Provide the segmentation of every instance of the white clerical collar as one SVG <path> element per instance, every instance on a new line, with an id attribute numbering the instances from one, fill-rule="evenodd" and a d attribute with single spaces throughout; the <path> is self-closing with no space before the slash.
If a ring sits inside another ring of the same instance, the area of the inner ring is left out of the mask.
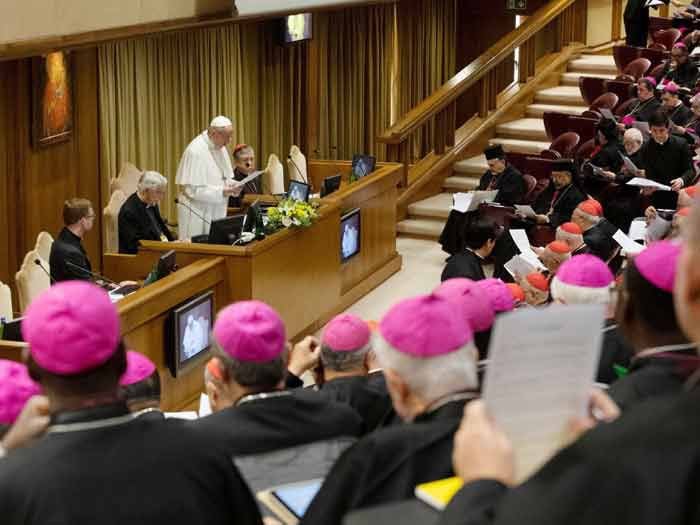
<path id="1" fill-rule="evenodd" d="M 216 150 L 220 149 L 213 142 L 210 138 L 206 129 L 202 134 L 210 150 Z"/>

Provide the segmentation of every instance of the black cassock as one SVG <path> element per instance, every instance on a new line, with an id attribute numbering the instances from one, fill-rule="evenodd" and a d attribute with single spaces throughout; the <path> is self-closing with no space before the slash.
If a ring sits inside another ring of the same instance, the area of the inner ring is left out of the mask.
<path id="1" fill-rule="evenodd" d="M 440 525 L 560 525 L 564 524 L 591 525 L 676 525 L 698 523 L 700 516 L 700 390 L 695 390 L 675 396 L 652 400 L 636 406 L 613 423 L 600 425 L 559 453 L 523 484 L 511 490 L 494 480 L 479 480 L 468 483 L 455 497 L 441 516 Z"/>
<path id="2" fill-rule="evenodd" d="M 498 175 L 493 183 L 492 190 L 499 190 L 494 202 L 507 206 L 512 206 L 521 202 L 525 194 L 525 182 L 521 173 L 511 165 L 507 165 L 504 171 Z M 487 190 L 492 182 L 495 175 L 488 169 L 480 179 L 478 190 Z"/>
<path id="3" fill-rule="evenodd" d="M 586 198 L 579 188 L 572 184 L 560 190 L 556 190 L 553 184 L 550 184 L 543 193 L 539 195 L 532 207 L 536 213 L 546 215 L 552 209 L 550 216 L 550 224 L 554 229 L 565 222 L 569 222 L 573 212 L 579 204 Z"/>
<path id="4" fill-rule="evenodd" d="M 52 431 L 32 446 L 14 451 L 0 461 L 0 522 L 4 525 L 80 525 L 84 524 L 123 525 L 127 523 L 213 525 L 261 524 L 256 503 L 225 450 L 218 444 L 187 428 L 182 420 L 165 419 L 161 412 L 149 412 L 134 418 L 122 404 L 60 414 L 52 419 Z M 99 426 L 92 429 L 82 428 L 85 423 Z"/>
<path id="5" fill-rule="evenodd" d="M 636 102 L 630 105 L 630 112 L 627 114 L 634 117 L 636 121 L 641 121 L 645 122 L 649 120 L 653 114 L 659 110 L 661 106 L 661 102 L 654 96 L 644 101 L 635 98 Z"/>
<path id="6" fill-rule="evenodd" d="M 481 257 L 468 248 L 459 253 L 451 256 L 447 259 L 447 263 L 441 275 L 441 282 L 453 278 L 467 278 L 473 280 L 482 280 L 486 278 L 483 270 Z"/>
<path id="7" fill-rule="evenodd" d="M 119 253 L 137 254 L 140 240 L 150 240 L 157 241 L 165 239 L 169 241 L 175 240 L 161 216 L 158 205 L 148 207 L 134 192 L 125 202 L 120 209 L 118 219 L 119 229 Z"/>
<path id="8" fill-rule="evenodd" d="M 90 273 L 92 269 L 86 252 L 79 237 L 74 234 L 67 228 L 63 228 L 59 235 L 51 246 L 49 263 L 51 276 L 55 281 L 78 280 L 92 280 Z"/>
<path id="9" fill-rule="evenodd" d="M 640 156 L 645 167 L 645 174 L 647 178 L 665 185 L 670 185 L 671 181 L 677 178 L 682 178 L 685 186 L 692 184 L 695 178 L 692 155 L 689 149 L 687 141 L 678 137 L 670 136 L 666 143 L 660 145 L 653 139 L 648 140 L 642 147 L 640 151 Z"/>
<path id="10" fill-rule="evenodd" d="M 618 376 L 615 370 L 615 365 L 625 368 L 628 368 L 634 353 L 633 349 L 624 337 L 613 320 L 608 320 L 603 331 L 603 339 L 596 380 L 601 383 L 610 384 L 617 380 Z"/>
<path id="11" fill-rule="evenodd" d="M 623 411 L 650 398 L 680 393 L 685 382 L 700 366 L 700 360 L 697 356 L 695 347 L 689 345 L 689 349 L 683 352 L 670 352 L 657 354 L 646 358 L 633 358 L 628 374 L 611 385 L 608 393 Z"/>
<path id="12" fill-rule="evenodd" d="M 340 524 L 344 515 L 353 510 L 412 497 L 416 485 L 454 475 L 451 460 L 454 434 L 458 427 L 462 416 L 465 400 L 450 402 L 430 413 L 419 417 L 413 423 L 397 425 L 377 431 L 365 437 L 343 454 L 326 478 L 325 482 L 301 521 L 301 525 L 321 525 Z M 400 524 L 400 515 L 395 521 Z"/>
<path id="13" fill-rule="evenodd" d="M 189 423 L 197 428 L 211 440 L 222 444 L 233 455 L 246 455 L 263 453 L 329 439 L 347 436 L 354 437 L 361 435 L 363 427 L 362 421 L 358 414 L 349 406 L 328 401 L 317 392 L 304 389 L 299 389 L 243 403 Z"/>
<path id="14" fill-rule="evenodd" d="M 328 400 L 347 405 L 354 409 L 362 419 L 364 423 L 364 432 L 369 433 L 382 424 L 393 411 L 391 399 L 386 388 L 381 392 L 375 383 L 370 384 L 367 376 L 354 376 L 337 378 L 323 384 L 320 390 L 321 396 Z"/>
<path id="15" fill-rule="evenodd" d="M 626 35 L 626 44 L 629 46 L 641 47 L 643 48 L 647 46 L 649 26 L 649 8 L 644 6 L 647 0 L 629 0 L 624 11 L 623 17 Z"/>

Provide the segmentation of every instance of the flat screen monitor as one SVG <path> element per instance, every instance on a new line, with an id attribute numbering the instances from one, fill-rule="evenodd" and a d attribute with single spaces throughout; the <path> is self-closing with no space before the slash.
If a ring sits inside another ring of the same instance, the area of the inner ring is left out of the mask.
<path id="1" fill-rule="evenodd" d="M 283 42 L 286 44 L 296 43 L 312 39 L 313 18 L 311 13 L 301 13 L 303 14 L 298 14 L 286 16 L 283 20 Z"/>
<path id="2" fill-rule="evenodd" d="M 291 200 L 303 201 L 304 202 L 308 201 L 310 190 L 309 185 L 302 182 L 296 181 L 290 181 L 288 191 L 288 198 Z"/>
<path id="3" fill-rule="evenodd" d="M 345 262 L 359 253 L 361 246 L 361 216 L 360 209 L 355 209 L 343 215 L 340 220 L 341 262 Z"/>
<path id="4" fill-rule="evenodd" d="M 168 276 L 175 271 L 176 267 L 176 253 L 174 250 L 170 250 L 162 255 L 159 259 L 157 265 L 157 279 L 161 279 Z"/>
<path id="5" fill-rule="evenodd" d="M 244 215 L 240 214 L 212 221 L 208 241 L 210 244 L 231 245 L 238 240 L 242 231 L 244 219 Z"/>
<path id="6" fill-rule="evenodd" d="M 376 158 L 372 156 L 367 155 L 355 154 L 352 160 L 352 172 L 356 179 L 362 178 L 368 175 L 374 171 L 376 163 Z"/>
<path id="7" fill-rule="evenodd" d="M 243 232 L 255 232 L 256 225 L 259 214 L 262 213 L 260 206 L 259 200 L 257 200 L 249 206 L 247 211 L 245 215 L 245 219 L 243 227 Z"/>
<path id="8" fill-rule="evenodd" d="M 321 198 L 331 194 L 339 189 L 341 184 L 342 176 L 341 174 L 337 174 L 324 179 L 321 190 Z"/>
<path id="9" fill-rule="evenodd" d="M 10 321 L 3 321 L 2 330 L 2 335 L 0 338 L 7 341 L 23 342 L 24 341 L 21 330 L 21 323 L 24 318 L 17 318 Z"/>
<path id="10" fill-rule="evenodd" d="M 206 354 L 211 345 L 210 338 L 213 321 L 213 292 L 209 291 L 194 297 L 182 304 L 172 309 L 168 317 L 169 325 L 167 331 L 169 335 L 165 354 L 168 358 L 168 364 L 173 376 L 177 377 L 178 373 Z"/>

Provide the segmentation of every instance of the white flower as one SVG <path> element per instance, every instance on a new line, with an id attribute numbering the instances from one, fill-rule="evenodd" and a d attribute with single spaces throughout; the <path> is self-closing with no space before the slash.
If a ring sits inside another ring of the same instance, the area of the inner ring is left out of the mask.
<path id="1" fill-rule="evenodd" d="M 292 224 L 292 219 L 286 216 L 285 215 L 282 219 L 282 225 L 285 227 L 290 227 Z"/>

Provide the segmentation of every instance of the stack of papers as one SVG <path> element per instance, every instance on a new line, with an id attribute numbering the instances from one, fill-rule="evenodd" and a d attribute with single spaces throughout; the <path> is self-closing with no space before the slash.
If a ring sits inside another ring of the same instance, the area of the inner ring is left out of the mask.
<path id="1" fill-rule="evenodd" d="M 593 384 L 600 352 L 605 305 L 554 305 L 544 308 L 523 309 L 497 317 L 489 351 L 490 363 L 485 375 L 483 399 L 490 413 L 510 439 L 514 449 L 517 481 L 522 481 L 533 473 L 565 444 L 568 425 L 572 418 L 586 416 L 590 391 Z"/>
<path id="2" fill-rule="evenodd" d="M 636 255 L 645 249 L 645 246 L 636 242 L 629 237 L 620 230 L 616 230 L 618 231 L 613 235 L 613 238 L 627 255 Z"/>
<path id="3" fill-rule="evenodd" d="M 646 233 L 647 227 L 645 219 L 636 219 L 632 221 L 629 229 L 628 236 L 631 240 L 644 242 L 646 238 Z"/>
<path id="4" fill-rule="evenodd" d="M 520 255 L 524 261 L 528 263 L 536 269 L 534 270 L 542 270 L 546 269 L 542 264 L 537 255 L 531 248 L 527 234 L 525 230 L 511 229 L 510 234 L 520 253 Z"/>
<path id="5" fill-rule="evenodd" d="M 536 213 L 533 208 L 529 205 L 515 205 L 516 212 L 517 212 L 522 215 L 526 218 L 534 219 L 537 214 Z"/>
<path id="6" fill-rule="evenodd" d="M 463 213 L 474 211 L 478 208 L 480 204 L 487 202 L 493 202 L 498 193 L 498 189 L 493 191 L 475 191 L 467 193 L 457 193 L 453 195 L 453 203 L 452 210 L 453 210 Z"/>
<path id="7" fill-rule="evenodd" d="M 627 182 L 627 185 L 640 187 L 645 188 L 652 188 L 660 190 L 672 191 L 672 188 L 669 186 L 663 185 L 652 180 L 644 178 L 636 177 Z"/>
<path id="8" fill-rule="evenodd" d="M 517 282 L 521 280 L 531 273 L 537 271 L 537 267 L 531 263 L 521 255 L 516 255 L 503 265 L 504 267 Z"/>

